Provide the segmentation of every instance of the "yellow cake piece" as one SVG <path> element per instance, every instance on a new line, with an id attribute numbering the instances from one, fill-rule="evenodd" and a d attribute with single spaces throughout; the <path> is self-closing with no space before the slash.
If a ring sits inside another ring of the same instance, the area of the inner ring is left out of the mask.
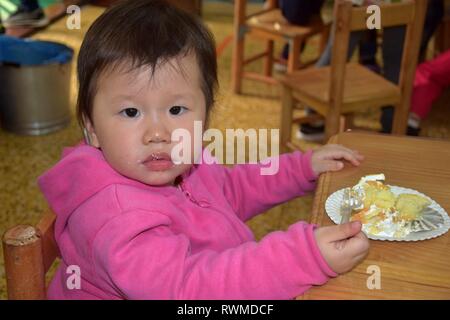
<path id="1" fill-rule="evenodd" d="M 360 221 L 363 225 L 363 229 L 370 234 L 377 235 L 382 234 L 391 236 L 395 238 L 401 238 L 407 235 L 411 232 L 408 222 L 418 219 L 426 207 L 432 203 L 426 197 L 414 194 L 401 194 L 397 196 L 392 192 L 390 187 L 384 183 L 385 179 L 383 174 L 365 176 L 361 178 L 358 184 L 351 188 L 352 190 L 363 197 L 363 204 L 358 208 L 353 210 L 350 221 Z"/>
<path id="2" fill-rule="evenodd" d="M 420 215 L 423 210 L 432 203 L 428 199 L 422 196 L 414 194 L 400 194 L 397 199 L 395 206 L 399 213 L 399 218 L 408 221 L 417 219 Z"/>
<path id="3" fill-rule="evenodd" d="M 395 204 L 395 195 L 391 192 L 389 187 L 380 182 L 376 181 L 367 181 L 363 186 L 365 194 L 364 205 L 365 208 L 369 208 L 373 204 L 380 208 L 387 209 L 393 207 Z"/>

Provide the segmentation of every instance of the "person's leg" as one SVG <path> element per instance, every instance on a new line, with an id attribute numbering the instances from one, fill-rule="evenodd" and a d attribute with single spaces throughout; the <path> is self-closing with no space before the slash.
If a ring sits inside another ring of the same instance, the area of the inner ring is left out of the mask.
<path id="1" fill-rule="evenodd" d="M 329 38 L 326 46 L 318 61 L 316 63 L 315 67 L 321 67 L 330 65 L 332 56 L 332 52 L 334 41 L 334 24 L 333 24 L 330 37 Z M 364 33 L 364 31 L 353 31 L 350 36 L 348 51 L 348 55 L 347 59 L 349 60 L 352 56 L 354 52 Z"/>
<path id="2" fill-rule="evenodd" d="M 364 35 L 361 40 L 359 46 L 360 51 L 359 53 L 361 62 L 368 62 L 373 63 L 375 60 L 375 58 L 377 50 L 377 30 L 368 30 Z"/>
<path id="3" fill-rule="evenodd" d="M 429 113 L 433 103 L 441 94 L 444 88 L 450 86 L 450 49 L 432 60 L 419 65 L 416 71 L 412 96 L 411 101 L 411 112 L 417 115 L 420 119 L 424 119 Z"/>
<path id="4" fill-rule="evenodd" d="M 279 7 L 283 15 L 289 23 L 302 26 L 305 26 L 309 24 L 312 17 L 316 15 L 320 14 L 322 6 L 323 6 L 324 0 L 313 0 L 315 1 L 307 0 L 279 0 Z M 289 45 L 286 43 L 283 48 L 281 56 L 283 60 L 287 60 L 289 55 Z"/>
<path id="5" fill-rule="evenodd" d="M 444 0 L 429 0 L 425 20 L 423 32 L 420 49 L 420 60 L 423 61 L 426 55 L 426 51 L 429 41 L 433 35 L 437 28 L 441 22 L 444 14 Z"/>
<path id="6" fill-rule="evenodd" d="M 359 43 L 359 62 L 371 70 L 377 73 L 381 73 L 381 69 L 376 60 L 377 46 L 377 30 L 367 30 Z"/>
<path id="7" fill-rule="evenodd" d="M 430 112 L 434 102 L 439 98 L 444 88 L 450 86 L 450 49 L 434 59 L 423 63 L 418 66 L 415 74 L 414 85 L 411 100 L 411 107 L 408 120 L 408 134 L 417 135 L 420 131 L 420 123 Z"/>
<path id="8" fill-rule="evenodd" d="M 324 0 L 313 0 L 315 1 L 307 0 L 279 0 L 279 6 L 283 15 L 288 21 L 289 23 L 302 26 L 307 26 L 310 22 L 312 16 L 320 14 L 320 13 Z"/>
<path id="9" fill-rule="evenodd" d="M 383 62 L 384 68 L 383 73 L 385 78 L 390 81 L 397 84 L 399 80 L 401 65 L 404 39 L 405 39 L 406 28 L 402 26 L 396 27 L 385 28 L 383 34 L 383 43 L 382 47 L 383 51 Z"/>
<path id="10" fill-rule="evenodd" d="M 383 72 L 384 78 L 396 84 L 398 83 L 399 79 L 403 49 L 403 45 L 398 45 L 404 43 L 405 33 L 405 27 L 401 26 L 402 27 L 395 27 L 385 28 L 383 34 L 383 66 L 384 64 Z M 382 112 L 380 121 L 382 126 L 382 132 L 386 133 L 390 133 L 392 129 L 392 124 L 394 112 L 394 108 L 391 106 L 382 107 Z"/>
<path id="11" fill-rule="evenodd" d="M 389 28 L 385 30 L 394 29 L 393 31 L 388 31 L 388 36 L 384 36 L 383 43 L 386 39 L 389 43 L 385 46 L 383 45 L 384 52 L 383 57 L 384 63 L 385 77 L 389 80 L 395 83 L 398 83 L 398 81 L 401 59 L 403 49 L 401 45 L 401 52 L 394 52 L 399 43 L 403 43 L 405 30 L 404 32 L 394 30 L 400 27 L 395 28 Z M 443 0 L 429 0 L 427 10 L 421 42 L 420 53 L 421 60 L 424 58 L 429 41 L 436 29 L 442 19 L 444 10 Z M 381 121 L 382 127 L 382 132 L 389 133 L 391 132 L 394 111 L 392 107 L 386 107 L 382 109 Z M 386 61 L 388 65 L 386 67 Z"/>
<path id="12" fill-rule="evenodd" d="M 281 58 L 285 60 L 288 60 L 289 54 L 289 45 L 290 44 L 286 43 L 285 44 L 283 47 L 281 55 Z"/>

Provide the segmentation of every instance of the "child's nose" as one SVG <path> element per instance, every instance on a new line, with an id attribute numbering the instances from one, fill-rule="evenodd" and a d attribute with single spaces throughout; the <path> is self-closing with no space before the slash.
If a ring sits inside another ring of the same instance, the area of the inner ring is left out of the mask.
<path id="1" fill-rule="evenodd" d="M 144 144 L 166 142 L 164 143 L 170 142 L 171 135 L 169 131 L 165 125 L 160 121 L 151 121 L 148 125 L 147 129 L 144 135 Z"/>

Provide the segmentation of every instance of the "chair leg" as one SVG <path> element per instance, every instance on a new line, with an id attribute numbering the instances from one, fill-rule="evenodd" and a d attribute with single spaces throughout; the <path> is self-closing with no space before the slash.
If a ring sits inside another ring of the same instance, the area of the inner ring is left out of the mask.
<path id="1" fill-rule="evenodd" d="M 395 106 L 394 113 L 394 117 L 393 121 L 392 132 L 393 134 L 404 135 L 406 134 L 408 117 L 409 108 L 409 104 L 407 105 L 403 105 Z M 405 99 L 403 100 L 408 100 L 409 103 L 410 99 Z"/>
<path id="2" fill-rule="evenodd" d="M 283 154 L 289 151 L 287 144 L 291 139 L 292 126 L 293 110 L 294 101 L 292 93 L 292 89 L 282 84 L 281 99 L 282 97 L 281 112 L 280 135 L 280 149 Z"/>
<path id="3" fill-rule="evenodd" d="M 325 131 L 325 138 L 327 142 L 333 135 L 339 133 L 341 119 L 340 121 L 340 114 L 334 110 L 333 109 L 335 108 L 330 108 L 327 115 L 326 114 Z"/>
<path id="4" fill-rule="evenodd" d="M 244 55 L 245 41 L 244 36 L 237 33 L 234 38 L 233 54 L 232 59 L 232 89 L 235 94 L 240 94 L 241 92 L 243 72 L 244 59 Z"/>
<path id="5" fill-rule="evenodd" d="M 4 235 L 2 240 L 5 264 L 5 268 L 7 283 L 8 298 L 11 300 L 32 300 L 37 299 L 42 300 L 46 298 L 45 287 L 45 273 L 42 252 L 42 244 L 41 237 L 38 230 L 31 226 L 25 225 L 19 225 L 8 230 Z"/>
<path id="6" fill-rule="evenodd" d="M 287 73 L 291 73 L 299 68 L 300 63 L 299 59 L 302 42 L 300 39 L 295 39 L 292 41 L 290 41 L 288 62 Z"/>
<path id="7" fill-rule="evenodd" d="M 273 40 L 269 40 L 267 41 L 266 42 L 266 50 L 267 56 L 265 57 L 264 66 L 264 72 L 265 76 L 272 76 L 273 62 L 274 61 L 273 56 L 274 46 L 274 42 Z"/>

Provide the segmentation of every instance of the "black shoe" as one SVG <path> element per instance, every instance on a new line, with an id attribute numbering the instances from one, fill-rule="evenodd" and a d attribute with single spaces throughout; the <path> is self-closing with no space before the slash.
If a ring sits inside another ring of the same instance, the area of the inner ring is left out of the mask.
<path id="1" fill-rule="evenodd" d="M 420 128 L 416 128 L 409 126 L 407 128 L 407 135 L 412 136 L 419 136 L 421 130 Z"/>
<path id="2" fill-rule="evenodd" d="M 297 134 L 297 138 L 307 141 L 312 142 L 319 142 L 324 140 L 325 136 L 325 127 L 323 124 L 319 125 L 307 124 L 300 124 L 300 129 Z"/>
<path id="3" fill-rule="evenodd" d="M 19 7 L 17 11 L 10 16 L 4 23 L 5 27 L 16 27 L 20 26 L 41 27 L 46 26 L 49 22 L 48 18 L 46 17 L 42 8 L 38 8 L 32 11 L 28 11 L 21 7 Z"/>

